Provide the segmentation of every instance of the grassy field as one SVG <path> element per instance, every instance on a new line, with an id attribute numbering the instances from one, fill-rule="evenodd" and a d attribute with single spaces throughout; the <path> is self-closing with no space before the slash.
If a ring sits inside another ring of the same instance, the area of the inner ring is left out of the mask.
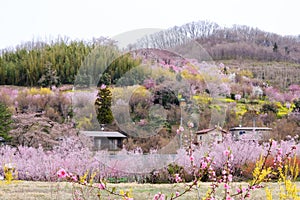
<path id="1" fill-rule="evenodd" d="M 9 184 L 3 183 L 5 182 L 0 182 L 0 200 L 15 200 L 19 199 L 26 200 L 63 200 L 72 199 L 72 193 L 76 189 L 80 189 L 79 185 L 72 185 L 71 183 L 59 182 L 51 182 L 53 183 L 45 182 L 39 182 L 22 181 Z M 118 184 L 109 184 L 108 187 L 116 187 L 117 191 L 123 190 L 128 191 L 131 189 L 135 200 L 145 200 L 149 199 L 152 200 L 154 195 L 159 192 L 161 192 L 165 194 L 169 194 L 184 190 L 184 184 L 148 184 L 126 183 L 122 183 Z M 251 193 L 251 199 L 262 200 L 266 199 L 265 189 L 259 189 Z M 279 191 L 279 187 L 277 183 L 267 183 L 268 187 L 270 187 L 273 192 L 273 199 L 279 199 L 278 193 Z M 192 200 L 197 199 L 197 192 L 198 191 L 194 190 L 177 199 L 185 199 Z M 85 192 L 87 199 L 91 200 L 94 199 L 98 199 L 96 195 L 96 191 L 91 191 L 85 188 L 80 188 Z M 209 186 L 209 183 L 202 183 L 199 190 L 202 197 L 204 196 Z M 102 199 L 122 199 L 114 196 L 110 196 L 103 193 Z M 223 195 L 223 187 L 218 189 L 219 198 L 217 199 L 222 199 Z M 233 187 L 241 184 L 244 185 L 247 183 L 233 183 Z M 300 183 L 297 183 L 297 186 L 300 186 Z"/>

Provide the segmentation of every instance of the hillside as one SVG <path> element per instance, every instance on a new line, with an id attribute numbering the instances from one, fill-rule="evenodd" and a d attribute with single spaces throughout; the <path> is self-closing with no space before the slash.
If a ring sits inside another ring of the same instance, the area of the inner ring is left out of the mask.
<path id="1" fill-rule="evenodd" d="M 49 141 L 55 144 L 57 139 L 65 135 L 59 131 L 70 129 L 73 135 L 79 130 L 99 130 L 99 124 L 105 124 L 98 119 L 105 120 L 105 116 L 98 117 L 104 97 L 98 95 L 99 101 L 95 107 L 97 92 L 106 87 L 113 97 L 109 97 L 114 120 L 107 128 L 120 131 L 129 137 L 124 144 L 129 150 L 141 146 L 146 153 L 153 148 L 167 147 L 171 139 L 173 148 L 179 142 L 172 139 L 176 138 L 176 130 L 179 126 L 193 122 L 195 130 L 201 130 L 219 125 L 226 129 L 239 125 L 250 126 L 254 125 L 273 127 L 272 138 L 285 139 L 289 136 L 297 136 L 299 132 L 300 62 L 298 52 L 300 48 L 299 37 L 284 37 L 243 26 L 230 28 L 223 28 L 213 23 L 197 22 L 173 28 L 142 38 L 136 43 L 130 45 L 130 52 L 120 50 L 115 41 L 106 38 L 94 39 L 90 41 L 70 41 L 63 39 L 48 43 L 34 42 L 25 44 L 12 49 L 1 50 L 0 60 L 0 85 L 0 103 L 4 104 L 13 115 L 11 135 L 14 143 L 36 146 L 41 139 L 44 146 Z M 195 137 L 191 134 L 185 134 L 186 145 Z M 6 85 L 26 86 L 21 88 L 7 87 Z M 24 123 L 33 128 L 20 128 Z M 170 152 L 175 150 L 166 148 L 164 152 Z"/>
<path id="2" fill-rule="evenodd" d="M 300 56 L 300 41 L 299 36 L 282 36 L 246 26 L 237 25 L 230 28 L 221 27 L 218 24 L 204 21 L 199 21 L 185 24 L 181 26 L 177 26 L 142 38 L 136 43 L 130 45 L 130 49 L 150 48 L 165 49 L 170 49 L 176 46 L 178 52 L 191 51 L 191 49 L 180 49 L 182 44 L 189 40 L 197 41 L 201 46 L 204 57 L 203 59 L 226 63 L 234 68 L 248 69 L 252 71 L 255 77 L 269 82 L 284 89 L 291 84 L 298 84 Z M 57 85 L 62 84 L 72 84 L 76 81 L 94 84 L 107 66 L 123 53 L 118 48 L 115 41 L 104 37 L 96 38 L 86 41 L 71 41 L 66 37 L 50 41 L 33 41 L 21 44 L 12 49 L 2 49 L 0 52 L 0 85 L 7 85 L 30 86 L 45 86 L 49 84 Z M 80 71 L 80 77 L 75 76 Z M 195 55 L 200 52 L 191 52 Z"/>
<path id="3" fill-rule="evenodd" d="M 159 48 L 172 49 L 176 46 L 181 45 L 190 40 L 195 40 L 206 53 L 203 59 L 216 61 L 218 63 L 225 63 L 232 68 L 249 70 L 253 72 L 254 77 L 265 81 L 284 90 L 291 84 L 299 84 L 300 68 L 300 36 L 282 36 L 246 26 L 236 25 L 231 28 L 224 28 L 215 23 L 203 21 L 189 23 L 178 27 L 177 26 L 145 37 L 139 40 L 136 44 L 136 48 Z"/>
<path id="4" fill-rule="evenodd" d="M 300 84 L 300 78 L 299 80 L 300 72 L 300 64 L 291 62 L 283 61 L 278 62 L 276 61 L 261 61 L 241 59 L 236 60 L 220 60 L 216 63 L 223 63 L 232 69 L 247 70 L 251 71 L 253 74 L 253 78 L 264 81 L 270 85 L 280 88 L 283 90 L 287 89 L 290 85 L 295 84 Z"/>

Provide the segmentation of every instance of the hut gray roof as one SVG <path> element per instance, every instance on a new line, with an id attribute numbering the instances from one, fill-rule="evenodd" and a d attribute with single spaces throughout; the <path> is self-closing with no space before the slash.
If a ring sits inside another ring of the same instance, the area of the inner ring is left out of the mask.
<path id="1" fill-rule="evenodd" d="M 90 137 L 98 137 L 115 138 L 126 138 L 126 136 L 119 132 L 115 131 L 80 131 L 80 133 Z"/>

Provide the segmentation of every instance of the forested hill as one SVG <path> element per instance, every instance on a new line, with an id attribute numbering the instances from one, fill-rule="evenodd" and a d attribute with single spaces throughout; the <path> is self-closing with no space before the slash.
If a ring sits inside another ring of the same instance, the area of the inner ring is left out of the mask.
<path id="1" fill-rule="evenodd" d="M 181 26 L 176 26 L 167 30 L 156 33 L 140 40 L 136 45 L 137 48 L 166 48 L 181 44 L 186 38 L 198 41 L 207 52 L 213 60 L 218 61 L 226 62 L 230 65 L 241 68 L 246 67 L 253 72 L 256 77 L 267 80 L 273 79 L 274 76 L 280 77 L 278 81 L 284 80 L 284 83 L 277 84 L 284 88 L 293 83 L 299 83 L 298 77 L 300 76 L 300 36 L 282 36 L 246 26 L 234 26 L 231 28 L 225 28 L 213 23 L 202 21 L 189 23 Z M 0 85 L 7 85 L 29 86 L 48 85 L 49 80 L 54 84 L 73 84 L 76 78 L 80 81 L 91 82 L 94 80 L 98 80 L 105 67 L 121 54 L 114 41 L 105 38 L 95 39 L 88 41 L 71 41 L 65 38 L 58 38 L 57 40 L 48 42 L 34 41 L 22 44 L 14 48 L 4 49 L 0 50 Z M 121 64 L 115 68 L 129 67 L 127 65 Z M 76 77 L 76 75 L 80 69 L 82 77 Z M 96 53 L 93 51 L 98 47 Z M 84 67 L 89 65 L 89 69 Z"/>
<path id="2" fill-rule="evenodd" d="M 187 39 L 192 39 L 198 41 L 210 55 L 215 60 L 238 59 L 242 58 L 245 59 L 252 59 L 262 61 L 288 61 L 300 63 L 300 36 L 281 36 L 277 34 L 263 31 L 256 28 L 252 28 L 247 26 L 236 25 L 230 28 L 221 27 L 218 24 L 205 21 L 199 21 L 185 24 L 180 27 L 176 26 L 164 31 L 158 32 L 143 38 L 136 44 L 140 47 L 165 48 L 172 46 L 179 45 Z"/>

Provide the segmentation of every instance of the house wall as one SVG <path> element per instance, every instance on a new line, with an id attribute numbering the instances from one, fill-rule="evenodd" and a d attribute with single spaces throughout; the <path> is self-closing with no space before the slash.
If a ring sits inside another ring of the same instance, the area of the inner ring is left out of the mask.
<path id="1" fill-rule="evenodd" d="M 217 131 L 214 131 L 210 132 L 206 134 L 201 134 L 197 135 L 198 144 L 199 143 L 201 144 L 206 143 L 210 143 L 215 141 L 220 142 L 223 140 L 223 137 L 221 132 Z"/>
<path id="2" fill-rule="evenodd" d="M 208 143 L 210 142 L 210 136 L 207 134 L 200 134 L 197 136 L 198 142 L 199 144 Z"/>
<path id="3" fill-rule="evenodd" d="M 114 151 L 115 150 L 119 150 L 122 146 L 122 139 L 118 138 L 112 138 L 98 137 L 94 137 L 94 149 L 97 150 L 110 150 Z"/>

